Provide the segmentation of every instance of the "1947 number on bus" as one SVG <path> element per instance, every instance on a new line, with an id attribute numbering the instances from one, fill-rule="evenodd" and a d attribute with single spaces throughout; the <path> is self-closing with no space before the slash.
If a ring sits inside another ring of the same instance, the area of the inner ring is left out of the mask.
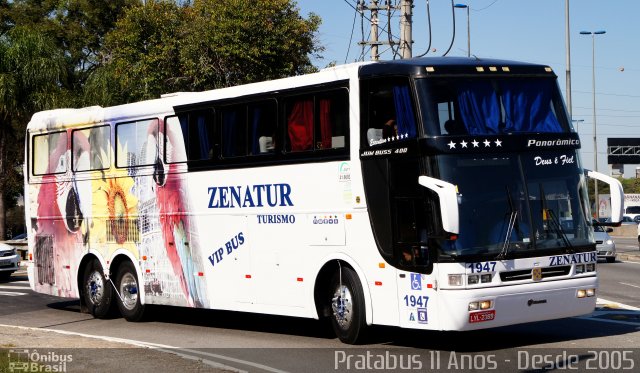
<path id="1" fill-rule="evenodd" d="M 471 273 L 492 272 L 495 272 L 496 262 L 479 262 L 477 263 L 470 263 L 466 266 L 471 270 Z"/>

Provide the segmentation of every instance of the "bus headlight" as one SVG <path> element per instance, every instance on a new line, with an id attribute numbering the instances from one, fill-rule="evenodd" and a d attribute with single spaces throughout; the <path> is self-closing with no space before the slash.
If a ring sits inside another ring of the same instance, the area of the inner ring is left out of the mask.
<path id="1" fill-rule="evenodd" d="M 468 284 L 471 285 L 478 284 L 479 280 L 479 276 L 477 275 L 469 275 L 468 278 Z"/>
<path id="2" fill-rule="evenodd" d="M 482 275 L 481 276 L 481 282 L 484 283 L 490 283 L 492 280 L 492 274 L 484 274 Z"/>
<path id="3" fill-rule="evenodd" d="M 580 274 L 584 273 L 585 269 L 585 266 L 582 264 L 578 264 L 580 265 L 576 265 L 576 269 L 575 272 L 576 274 Z"/>
<path id="4" fill-rule="evenodd" d="M 483 300 L 479 301 L 469 302 L 468 309 L 469 311 L 486 310 L 492 308 L 492 301 L 490 300 Z"/>
<path id="5" fill-rule="evenodd" d="M 596 264 L 594 263 L 590 263 L 586 264 L 586 271 L 589 272 L 594 272 L 596 269 Z"/>
<path id="6" fill-rule="evenodd" d="M 591 288 L 587 289 L 579 289 L 576 294 L 577 298 L 594 297 L 596 293 L 596 289 L 594 288 Z"/>
<path id="7" fill-rule="evenodd" d="M 462 286 L 462 275 L 460 274 L 451 274 L 449 275 L 448 276 L 448 280 L 449 286 Z"/>

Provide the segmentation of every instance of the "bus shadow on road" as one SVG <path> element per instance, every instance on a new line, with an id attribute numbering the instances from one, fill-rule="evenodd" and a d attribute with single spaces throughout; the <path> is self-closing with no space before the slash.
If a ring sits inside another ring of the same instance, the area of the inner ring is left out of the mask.
<path id="1" fill-rule="evenodd" d="M 639 323 L 608 323 L 585 317 L 586 318 L 569 318 L 472 331 L 460 332 L 423 331 L 392 328 L 385 328 L 371 338 L 370 342 L 407 347 L 462 352 L 478 352 L 523 347 L 551 347 L 568 346 L 570 342 L 591 339 L 604 338 L 638 332 Z M 630 311 L 635 313 L 634 317 L 640 320 L 640 312 Z M 607 343 L 602 342 L 603 346 Z"/>
<path id="2" fill-rule="evenodd" d="M 413 330 L 393 327 L 376 326 L 369 328 L 365 345 L 382 345 L 447 351 L 476 352 L 523 347 L 556 347 L 561 344 L 566 346 L 567 342 L 598 338 L 603 338 L 637 332 L 640 325 L 640 311 L 625 311 L 627 317 L 639 322 L 611 323 L 603 322 L 596 316 L 577 318 L 570 318 L 465 332 L 452 332 Z M 145 318 L 142 322 L 149 322 L 187 325 L 220 329 L 238 330 L 325 339 L 336 339 L 329 322 L 302 318 L 238 312 L 153 305 L 147 307 Z M 80 309 L 78 299 L 60 302 L 50 303 L 48 307 L 58 310 L 77 313 Z M 118 317 L 117 312 L 111 318 Z"/>
<path id="3" fill-rule="evenodd" d="M 250 313 L 226 311 L 165 306 L 152 306 L 147 308 L 144 320 L 146 322 L 154 322 L 180 324 L 225 329 L 241 330 L 279 334 L 284 334 L 326 339 L 335 338 L 329 323 L 311 319 Z"/>

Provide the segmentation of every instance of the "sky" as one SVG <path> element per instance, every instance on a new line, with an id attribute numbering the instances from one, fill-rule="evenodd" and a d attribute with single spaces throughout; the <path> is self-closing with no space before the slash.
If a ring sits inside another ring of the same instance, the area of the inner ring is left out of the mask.
<path id="1" fill-rule="evenodd" d="M 582 141 L 581 157 L 585 168 L 594 169 L 593 121 L 592 56 L 595 55 L 596 128 L 598 155 L 598 171 L 609 175 L 610 167 L 607 163 L 607 137 L 640 138 L 640 0 L 569 0 L 572 116 Z M 553 68 L 558 77 L 559 86 L 566 98 L 566 59 L 565 14 L 566 0 L 457 0 L 453 2 L 469 5 L 471 54 L 481 58 L 497 58 L 545 64 Z M 298 0 L 297 4 L 304 16 L 312 12 L 320 16 L 322 21 L 317 39 L 325 49 L 321 59 L 314 60 L 315 66 L 322 68 L 333 62 L 341 64 L 359 60 L 362 51 L 357 42 L 363 39 L 359 14 L 354 20 L 356 0 Z M 431 50 L 426 56 L 441 56 L 450 46 L 453 28 L 451 0 L 414 0 L 413 33 L 414 55 L 425 53 L 429 40 L 426 3 L 430 4 L 432 38 Z M 456 9 L 456 38 L 448 56 L 467 56 L 467 13 L 465 9 Z M 592 35 L 580 35 L 580 31 L 594 31 L 605 30 L 605 34 L 595 36 L 595 49 L 592 48 Z M 640 165 L 626 165 L 624 177 L 635 177 L 635 168 Z M 392 18 L 392 33 L 398 37 L 399 16 Z M 392 59 L 392 54 L 388 51 L 382 55 L 382 59 Z M 370 27 L 365 19 L 365 40 Z M 366 51 L 364 59 L 370 60 L 370 52 Z"/>

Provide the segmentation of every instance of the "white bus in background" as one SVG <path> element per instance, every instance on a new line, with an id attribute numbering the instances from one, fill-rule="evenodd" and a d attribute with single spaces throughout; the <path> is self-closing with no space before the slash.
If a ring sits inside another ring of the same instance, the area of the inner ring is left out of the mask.
<path id="1" fill-rule="evenodd" d="M 205 92 L 174 94 L 159 99 L 107 108 L 62 109 L 36 113 L 27 127 L 25 190 L 30 255 L 29 280 L 34 291 L 58 296 L 80 298 L 82 309 L 101 319 L 116 305 L 126 320 L 140 320 L 147 305 L 159 304 L 330 319 L 337 336 L 347 344 L 360 341 L 371 324 L 435 330 L 470 330 L 587 314 L 595 308 L 597 282 L 596 257 L 585 173 L 579 155 L 580 141 L 567 116 L 554 73 L 546 66 L 496 60 L 449 58 L 427 58 L 402 61 L 345 65 L 308 75 Z M 614 222 L 621 218 L 622 188 L 616 180 L 593 172 L 593 176 L 611 184 Z"/>

